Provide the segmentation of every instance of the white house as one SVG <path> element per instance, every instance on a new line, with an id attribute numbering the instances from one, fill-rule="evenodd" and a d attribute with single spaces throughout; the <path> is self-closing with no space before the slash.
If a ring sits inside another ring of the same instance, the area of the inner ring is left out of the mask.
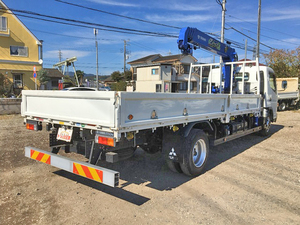
<path id="1" fill-rule="evenodd" d="M 133 77 L 136 78 L 136 91 L 139 92 L 186 92 L 188 86 L 187 84 L 190 67 L 190 64 L 198 61 L 193 56 L 189 55 L 178 55 L 162 56 L 159 54 L 154 54 L 156 55 L 151 55 L 129 62 L 131 69 L 133 73 Z M 191 89 L 197 89 L 199 82 L 199 77 L 192 76 L 192 80 Z"/>

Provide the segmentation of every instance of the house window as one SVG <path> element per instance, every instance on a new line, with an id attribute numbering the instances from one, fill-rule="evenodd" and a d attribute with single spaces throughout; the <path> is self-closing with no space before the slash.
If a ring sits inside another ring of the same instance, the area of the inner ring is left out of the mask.
<path id="1" fill-rule="evenodd" d="M 282 85 L 282 89 L 284 89 L 284 91 L 287 87 L 287 81 L 285 80 L 283 80 L 282 83 L 281 87 Z"/>
<path id="2" fill-rule="evenodd" d="M 161 92 L 161 84 L 156 84 L 156 92 Z"/>
<path id="3" fill-rule="evenodd" d="M 182 82 L 184 83 L 180 83 L 179 89 L 182 90 L 186 91 L 188 88 L 188 82 Z"/>
<path id="4" fill-rule="evenodd" d="M 183 65 L 184 70 L 184 74 L 189 74 L 190 68 L 190 66 L 188 65 Z"/>
<path id="5" fill-rule="evenodd" d="M 26 56 L 27 58 L 28 54 L 28 49 L 27 47 L 15 46 L 10 46 L 10 55 L 15 56 Z"/>
<path id="6" fill-rule="evenodd" d="M 151 72 L 152 70 L 151 74 L 154 75 L 158 75 L 158 69 L 152 69 Z"/>
<path id="7" fill-rule="evenodd" d="M 133 78 L 131 79 L 136 80 L 137 80 L 137 67 L 133 67 Z"/>
<path id="8" fill-rule="evenodd" d="M 7 18 L 5 17 L 0 16 L 0 31 L 7 31 Z"/>
<path id="9" fill-rule="evenodd" d="M 52 88 L 57 88 L 58 86 L 58 80 L 52 80 L 51 83 Z"/>
<path id="10" fill-rule="evenodd" d="M 133 74 L 136 74 L 137 72 L 137 67 L 133 67 Z"/>
<path id="11" fill-rule="evenodd" d="M 182 82 L 184 83 L 180 83 L 179 88 L 179 90 L 184 91 L 188 90 L 188 82 Z M 195 91 L 197 91 L 197 83 L 196 81 L 192 81 L 190 84 L 190 90 Z"/>
<path id="12" fill-rule="evenodd" d="M 14 88 L 23 88 L 23 83 L 22 74 L 17 74 L 13 75 Z"/>
<path id="13" fill-rule="evenodd" d="M 196 81 L 192 81 L 191 84 L 191 90 L 193 91 L 197 91 L 197 82 Z"/>

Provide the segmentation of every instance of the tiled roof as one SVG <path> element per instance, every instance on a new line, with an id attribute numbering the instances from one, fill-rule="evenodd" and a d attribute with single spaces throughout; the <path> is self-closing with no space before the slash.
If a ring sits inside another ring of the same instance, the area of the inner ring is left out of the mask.
<path id="1" fill-rule="evenodd" d="M 150 60 L 150 62 L 152 58 L 153 59 L 161 57 L 163 57 L 159 54 L 153 54 L 155 55 L 151 55 L 135 60 L 127 63 L 130 64 L 136 64 L 145 63 Z"/>
<path id="2" fill-rule="evenodd" d="M 181 54 L 177 54 L 179 55 L 174 55 L 164 56 L 157 59 L 153 60 L 153 62 L 169 62 L 173 61 L 172 62 L 180 60 L 185 56 Z"/>
<path id="3" fill-rule="evenodd" d="M 171 64 L 177 61 L 179 61 L 183 58 L 187 56 L 185 55 L 180 54 L 176 55 L 162 56 L 159 54 L 154 54 L 156 55 L 151 55 L 135 60 L 128 63 L 129 64 L 148 64 L 167 63 Z M 197 59 L 190 55 L 191 56 L 188 56 L 193 58 L 196 63 Z"/>
<path id="4" fill-rule="evenodd" d="M 58 69 L 52 68 L 44 68 L 44 71 L 45 69 L 48 73 L 48 76 L 52 78 L 62 78 L 63 76 L 63 75 Z"/>

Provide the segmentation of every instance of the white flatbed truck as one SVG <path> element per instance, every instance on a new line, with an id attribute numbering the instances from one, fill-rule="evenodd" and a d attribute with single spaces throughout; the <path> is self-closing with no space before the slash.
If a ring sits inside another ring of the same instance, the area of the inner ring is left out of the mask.
<path id="1" fill-rule="evenodd" d="M 245 92 L 245 81 L 242 77 L 242 83 L 238 86 L 239 92 L 234 91 L 235 87 L 231 84 L 227 94 L 221 87 L 218 93 L 211 93 L 212 84 L 208 83 L 210 87 L 204 94 L 200 86 L 199 93 L 150 93 L 103 91 L 41 91 L 27 90 L 22 92 L 22 99 L 21 112 L 27 129 L 37 131 L 42 130 L 42 122 L 49 133 L 49 141 L 51 152 L 45 151 L 31 147 L 25 147 L 25 156 L 114 187 L 119 183 L 119 172 L 106 169 L 98 166 L 102 160 L 113 163 L 128 158 L 133 154 L 137 146 L 149 153 L 161 152 L 171 170 L 193 176 L 201 174 L 207 161 L 209 153 L 209 147 L 229 141 L 254 132 L 259 132 L 264 135 L 268 135 L 271 123 L 276 121 L 277 115 L 277 104 L 276 79 L 272 69 L 267 67 L 257 68 L 260 73 L 256 80 L 255 92 Z M 57 155 L 60 148 L 83 155 L 87 158 L 89 162 L 80 162 Z M 203 80 L 202 72 L 204 67 L 214 68 L 218 64 L 191 64 L 190 78 L 195 68 L 200 68 L 199 80 Z M 228 62 L 226 66 L 234 67 L 242 62 Z M 235 79 L 232 71 L 230 80 Z"/>
<path id="2" fill-rule="evenodd" d="M 291 78 L 277 78 L 277 82 L 278 100 L 278 111 L 283 111 L 290 107 L 294 107 L 295 108 L 299 107 L 299 88 L 298 77 L 295 77 Z"/>

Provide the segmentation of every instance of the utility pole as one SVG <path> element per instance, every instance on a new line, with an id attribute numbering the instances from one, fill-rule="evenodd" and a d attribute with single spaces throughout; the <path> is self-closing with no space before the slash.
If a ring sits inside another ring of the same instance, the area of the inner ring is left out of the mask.
<path id="1" fill-rule="evenodd" d="M 59 62 L 61 62 L 62 58 L 62 53 L 60 49 L 59 48 L 59 53 L 58 54 L 59 58 Z M 62 72 L 62 66 L 60 66 L 58 67 L 60 72 Z"/>
<path id="2" fill-rule="evenodd" d="M 99 84 L 98 69 L 98 45 L 97 38 L 98 30 L 94 28 L 95 41 L 96 51 L 96 82 L 97 92 L 99 89 Z"/>
<path id="3" fill-rule="evenodd" d="M 259 0 L 258 9 L 258 20 L 257 35 L 257 41 L 256 52 L 256 56 L 259 60 L 260 42 L 260 31 L 261 15 L 261 0 Z"/>
<path id="4" fill-rule="evenodd" d="M 245 39 L 245 62 L 247 58 L 247 39 Z"/>
<path id="5" fill-rule="evenodd" d="M 258 3 L 258 21 L 257 34 L 257 38 L 256 55 L 256 65 L 258 77 L 258 85 L 261 81 L 260 71 L 259 66 L 259 54 L 260 38 L 260 31 L 261 15 L 261 0 L 259 0 Z M 260 94 L 261 90 L 261 88 L 259 84 L 257 88 L 257 94 Z M 261 107 L 262 106 L 266 105 L 264 103 L 260 103 Z M 266 115 L 265 114 L 265 109 L 263 114 L 265 118 Z"/>
<path id="6" fill-rule="evenodd" d="M 224 43 L 224 38 L 225 22 L 225 18 L 226 4 L 226 0 L 223 0 L 222 5 L 222 20 L 221 35 L 221 43 Z M 220 63 L 222 63 L 222 58 L 220 55 Z"/>
<path id="7" fill-rule="evenodd" d="M 125 77 L 126 65 L 126 50 L 127 42 L 128 41 L 124 40 L 124 75 Z"/>

